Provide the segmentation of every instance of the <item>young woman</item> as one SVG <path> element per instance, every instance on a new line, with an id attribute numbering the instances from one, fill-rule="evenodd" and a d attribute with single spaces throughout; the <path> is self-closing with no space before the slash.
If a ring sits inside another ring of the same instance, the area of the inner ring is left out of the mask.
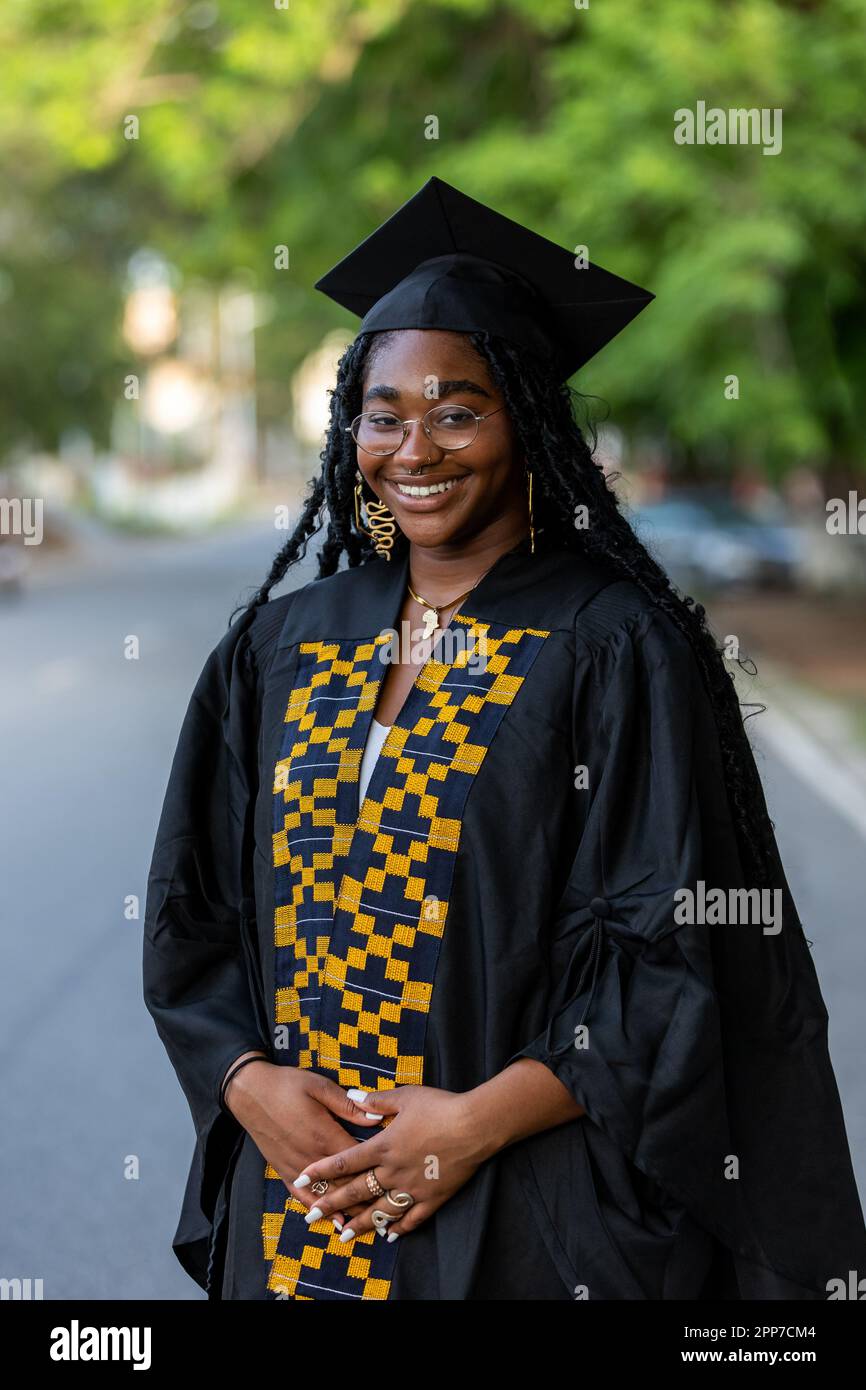
<path id="1" fill-rule="evenodd" d="M 806 939 L 786 882 L 732 682 L 700 605 L 679 596 L 629 528 L 574 418 L 567 378 L 652 298 L 433 180 L 319 285 L 365 318 L 339 366 L 326 445 L 302 517 L 263 585 L 208 659 L 191 701 L 173 765 L 151 868 L 145 930 L 145 998 L 190 1103 L 198 1140 L 175 1244 L 179 1259 L 213 1299 L 825 1299 L 829 1281 L 866 1266 L 864 1229 L 826 1037 L 827 1017 Z M 269 596 L 327 517 L 317 579 L 281 598 Z"/>

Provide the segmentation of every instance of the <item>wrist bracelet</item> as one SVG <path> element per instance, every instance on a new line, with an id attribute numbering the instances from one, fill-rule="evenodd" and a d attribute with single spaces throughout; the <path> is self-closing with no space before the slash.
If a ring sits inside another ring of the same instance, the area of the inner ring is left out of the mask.
<path id="1" fill-rule="evenodd" d="M 246 1065 L 252 1062 L 261 1060 L 268 1061 L 268 1057 L 263 1053 L 246 1057 L 234 1064 L 225 1077 L 220 1088 L 219 1097 L 219 1104 L 221 1108 L 231 1114 L 225 1102 L 225 1096 L 229 1083 L 240 1070 Z"/>

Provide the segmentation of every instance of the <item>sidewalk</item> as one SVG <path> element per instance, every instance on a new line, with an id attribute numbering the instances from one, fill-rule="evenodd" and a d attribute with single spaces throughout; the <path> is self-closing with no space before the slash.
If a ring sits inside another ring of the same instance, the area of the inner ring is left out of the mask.
<path id="1" fill-rule="evenodd" d="M 849 600 L 832 603 L 802 596 L 769 595 L 746 599 L 716 601 L 709 610 L 710 621 L 719 639 L 733 633 L 739 638 L 741 655 L 754 658 L 758 677 L 751 677 L 731 662 L 740 701 L 766 704 L 767 709 L 746 721 L 750 737 L 756 745 L 767 744 L 813 791 L 847 819 L 866 840 L 866 617 L 861 606 Z"/>
<path id="2" fill-rule="evenodd" d="M 848 597 L 833 599 L 797 594 L 765 593 L 741 598 L 724 595 L 708 604 L 710 620 L 717 634 L 735 633 L 739 636 L 742 651 L 751 650 L 788 669 L 805 683 L 829 695 L 862 703 L 866 735 L 866 606 L 862 599 Z"/>

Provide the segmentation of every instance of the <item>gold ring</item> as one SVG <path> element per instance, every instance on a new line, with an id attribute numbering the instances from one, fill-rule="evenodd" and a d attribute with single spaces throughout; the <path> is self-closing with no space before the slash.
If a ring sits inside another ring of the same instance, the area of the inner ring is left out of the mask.
<path id="1" fill-rule="evenodd" d="M 403 1212 L 415 1204 L 415 1200 L 408 1192 L 399 1192 L 394 1189 L 388 1189 L 386 1196 L 386 1200 Z"/>
<path id="2" fill-rule="evenodd" d="M 382 1197 L 385 1193 L 385 1189 L 379 1183 L 375 1175 L 375 1171 L 371 1168 L 366 1175 L 366 1184 L 370 1193 L 374 1197 Z"/>
<path id="3" fill-rule="evenodd" d="M 375 1209 L 372 1213 L 372 1220 L 374 1227 L 378 1232 L 383 1233 L 391 1222 L 396 1221 L 400 1219 L 399 1215 L 385 1212 L 379 1209 Z"/>

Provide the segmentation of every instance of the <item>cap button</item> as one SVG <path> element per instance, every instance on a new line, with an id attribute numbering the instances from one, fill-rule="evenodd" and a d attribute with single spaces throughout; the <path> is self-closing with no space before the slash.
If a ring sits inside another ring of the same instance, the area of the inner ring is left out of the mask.
<path id="1" fill-rule="evenodd" d="M 606 919 L 612 915 L 612 910 L 609 903 L 606 899 L 599 897 L 592 899 L 589 905 L 593 915 L 599 918 Z"/>

